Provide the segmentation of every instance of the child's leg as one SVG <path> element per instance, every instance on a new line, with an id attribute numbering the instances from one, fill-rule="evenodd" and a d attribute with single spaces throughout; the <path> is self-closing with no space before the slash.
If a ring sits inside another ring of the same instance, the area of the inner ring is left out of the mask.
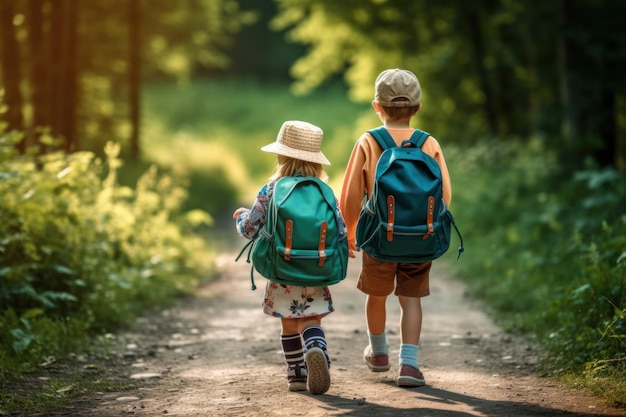
<path id="1" fill-rule="evenodd" d="M 399 360 L 400 370 L 398 380 L 398 385 L 411 387 L 424 385 L 425 383 L 423 375 L 419 369 L 418 362 L 419 343 L 422 324 L 422 316 L 421 299 L 417 297 L 411 297 L 399 296 L 399 300 L 401 308 L 401 342 L 399 354 Z"/>
<path id="2" fill-rule="evenodd" d="M 366 347 L 363 354 L 364 361 L 372 372 L 384 372 L 390 369 L 388 353 L 388 344 L 385 331 L 386 317 L 386 296 L 376 296 L 368 295 L 366 301 L 366 318 L 369 343 Z"/>
<path id="3" fill-rule="evenodd" d="M 301 319 L 300 325 L 302 329 L 301 333 L 304 341 L 305 347 L 307 351 L 314 347 L 318 347 L 323 351 L 327 358 L 328 365 L 330 366 L 330 359 L 327 350 L 327 341 L 325 337 L 325 334 L 321 326 L 321 317 L 312 317 L 305 319 Z"/>
<path id="4" fill-rule="evenodd" d="M 389 371 L 388 344 L 385 331 L 386 325 L 386 304 L 387 296 L 393 292 L 395 287 L 395 280 L 398 264 L 389 262 L 380 262 L 365 252 L 362 255 L 362 266 L 358 281 L 357 288 L 367 295 L 365 309 L 366 323 L 369 342 L 364 351 L 363 357 L 368 367 L 374 372 Z"/>
<path id="5" fill-rule="evenodd" d="M 307 376 L 302 339 L 298 330 L 297 321 L 293 319 L 281 319 L 282 326 L 281 339 L 281 343 L 285 360 L 287 365 L 287 369 L 288 387 L 290 391 L 302 391 L 306 389 Z"/>
<path id="6" fill-rule="evenodd" d="M 401 332 L 401 343 L 418 345 L 419 344 L 422 325 L 422 315 L 421 298 L 413 297 L 400 296 L 398 297 L 401 309 L 401 324 L 400 328 Z"/>
<path id="7" fill-rule="evenodd" d="M 376 296 L 368 295 L 366 301 L 366 319 L 369 339 L 372 352 L 375 355 L 388 353 L 388 346 L 385 332 L 386 320 L 386 296 Z"/>

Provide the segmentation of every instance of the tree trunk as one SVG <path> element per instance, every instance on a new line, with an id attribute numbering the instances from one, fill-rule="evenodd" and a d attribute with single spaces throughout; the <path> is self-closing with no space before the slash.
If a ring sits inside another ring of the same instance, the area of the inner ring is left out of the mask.
<path id="1" fill-rule="evenodd" d="M 613 9 L 603 9 L 597 18 L 598 26 L 603 28 L 597 35 L 603 52 L 600 57 L 601 62 L 597 69 L 597 78 L 606 81 L 601 84 L 598 100 L 600 105 L 587 111 L 591 112 L 597 109 L 598 119 L 595 120 L 597 125 L 591 126 L 599 138 L 600 144 L 593 149 L 593 157 L 600 167 L 618 167 L 619 160 L 618 155 L 619 148 L 618 131 L 618 95 L 626 92 L 626 84 L 623 80 L 626 61 L 624 54 L 626 49 L 620 48 L 622 37 L 617 38 L 611 34 L 620 33 L 623 23 L 622 17 L 625 7 Z"/>
<path id="2" fill-rule="evenodd" d="M 130 157 L 135 161 L 139 158 L 140 150 L 140 146 L 139 142 L 140 136 L 140 102 L 141 80 L 141 0 L 129 1 L 129 71 L 128 75 L 129 81 L 129 100 L 131 129 L 130 144 Z"/>
<path id="3" fill-rule="evenodd" d="M 561 34 L 560 53 L 564 102 L 563 107 L 566 138 L 562 155 L 564 164 L 570 172 L 584 168 L 586 159 L 591 158 L 599 168 L 617 166 L 617 97 L 619 85 L 623 85 L 623 66 L 624 58 L 618 53 L 620 44 L 611 34 L 619 30 L 622 24 L 619 16 L 624 15 L 613 8 L 603 9 L 596 5 L 571 2 L 561 0 L 560 5 Z M 579 33 L 586 28 L 586 37 L 572 35 Z"/>
<path id="4" fill-rule="evenodd" d="M 78 39 L 76 35 L 78 16 L 78 9 L 80 2 L 72 0 L 65 0 L 64 41 L 62 60 L 63 60 L 65 71 L 63 72 L 64 82 L 63 80 L 65 100 L 64 110 L 61 116 L 61 128 L 63 133 L 66 138 L 66 150 L 73 153 L 78 147 L 78 143 L 76 135 L 76 119 L 78 96 L 78 86 L 79 74 L 76 53 Z"/>
<path id="5" fill-rule="evenodd" d="M 51 111 L 51 118 L 52 134 L 61 136 L 63 140 L 63 147 L 68 153 L 76 149 L 75 126 L 75 118 L 77 98 L 77 85 L 76 44 L 77 6 L 78 2 L 71 0 L 58 0 L 51 3 L 50 24 L 51 30 L 49 37 L 55 38 L 50 44 L 50 59 L 47 65 L 50 73 L 51 92 L 48 105 Z"/>
<path id="6" fill-rule="evenodd" d="M 20 90 L 21 78 L 21 62 L 19 54 L 19 45 L 16 37 L 15 28 L 13 21 L 15 13 L 15 0 L 2 0 L 0 3 L 0 43 L 2 67 L 2 82 L 4 86 L 4 102 L 8 109 L 4 117 L 7 123 L 8 131 L 14 130 L 23 132 L 24 128 L 24 121 L 22 113 L 23 103 L 22 95 Z M 26 149 L 26 141 L 24 137 L 17 145 L 20 152 L 24 153 Z"/>
<path id="7" fill-rule="evenodd" d="M 58 1 L 49 2 L 50 11 L 49 20 L 49 25 L 50 29 L 46 36 L 49 41 L 46 45 L 49 47 L 48 58 L 45 66 L 48 72 L 49 92 L 46 106 L 50 113 L 50 119 L 51 133 L 54 135 L 62 135 L 61 124 L 62 117 L 65 102 L 63 80 L 62 47 L 64 43 L 63 21 L 64 17 L 63 11 L 65 2 L 64 0 Z"/>
<path id="8" fill-rule="evenodd" d="M 561 164 L 565 173 L 570 173 L 580 169 L 584 165 L 580 158 L 579 152 L 582 131 L 580 127 L 581 123 L 580 113 L 579 96 L 576 86 L 572 81 L 572 76 L 576 70 L 576 58 L 575 54 L 576 48 L 568 34 L 572 27 L 573 12 L 571 2 L 564 0 L 559 0 L 557 9 L 558 31 L 558 39 L 556 56 L 559 72 L 559 84 L 561 108 L 561 144 L 559 152 Z"/>
<path id="9" fill-rule="evenodd" d="M 617 143 L 616 133 L 617 118 L 616 120 L 617 107 L 616 98 L 614 92 L 606 88 L 602 92 L 599 106 L 602 110 L 597 121 L 597 134 L 599 141 L 599 145 L 595 147 L 592 152 L 592 156 L 596 163 L 601 167 L 617 167 L 617 156 L 616 152 L 618 148 Z"/>
<path id="10" fill-rule="evenodd" d="M 28 28 L 28 38 L 31 68 L 30 72 L 31 94 L 31 102 L 33 111 L 32 124 L 28 130 L 28 142 L 32 144 L 38 143 L 41 133 L 40 129 L 45 128 L 50 126 L 50 120 L 49 113 L 46 107 L 49 99 L 47 94 L 49 88 L 46 73 L 45 51 L 44 42 L 44 34 L 43 30 L 44 24 L 43 6 L 41 0 L 29 0 L 27 6 L 28 14 L 26 20 Z"/>

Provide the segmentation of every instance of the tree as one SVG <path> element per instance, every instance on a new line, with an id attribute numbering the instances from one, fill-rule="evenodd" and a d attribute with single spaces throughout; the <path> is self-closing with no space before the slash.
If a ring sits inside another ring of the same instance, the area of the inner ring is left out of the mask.
<path id="1" fill-rule="evenodd" d="M 0 44 L 2 75 L 2 80 L 4 88 L 4 96 L 3 100 L 8 106 L 4 116 L 9 130 L 23 131 L 24 124 L 21 111 L 23 104 L 22 94 L 20 90 L 20 79 L 21 63 L 19 57 L 18 41 L 15 32 L 14 18 L 15 14 L 15 0 L 7 0 L 0 3 Z M 26 151 L 22 141 L 18 146 L 21 152 Z"/>
<path id="2" fill-rule="evenodd" d="M 54 41 L 49 42 L 50 51 L 49 60 L 45 65 L 50 71 L 50 81 L 52 92 L 48 106 L 53 111 L 50 121 L 53 132 L 64 138 L 64 147 L 67 152 L 71 152 L 77 149 L 76 126 L 76 111 L 78 88 L 78 66 L 76 61 L 77 37 L 77 18 L 79 3 L 72 0 L 57 0 L 50 9 L 50 20 L 51 28 L 48 36 L 54 36 Z"/>
<path id="3" fill-rule="evenodd" d="M 29 143 L 38 143 L 40 147 L 40 153 L 45 153 L 45 146 L 39 139 L 40 131 L 41 127 L 50 126 L 52 117 L 51 116 L 50 99 L 51 95 L 51 84 L 46 72 L 46 66 L 48 58 L 48 50 L 43 40 L 47 38 L 44 33 L 44 14 L 41 0 L 28 0 L 26 7 L 26 13 L 28 17 L 26 23 L 28 34 L 28 42 L 27 47 L 30 53 L 30 61 L 31 69 L 28 77 L 31 90 L 31 99 L 33 109 L 32 122 L 26 138 L 22 143 L 23 146 Z M 13 105 L 18 109 L 19 105 Z"/>
<path id="4" fill-rule="evenodd" d="M 600 166 L 615 166 L 620 149 L 618 133 L 618 100 L 626 98 L 626 81 L 623 76 L 626 65 L 626 33 L 623 28 L 622 17 L 626 11 L 626 6 L 623 2 L 613 1 L 580 1 L 572 2 L 560 0 L 559 5 L 560 20 L 563 38 L 561 47 L 564 73 L 563 85 L 569 98 L 564 105 L 566 136 L 568 140 L 567 156 L 579 154 L 588 155 Z"/>
<path id="5" fill-rule="evenodd" d="M 250 22 L 253 16 L 240 10 L 236 0 L 190 0 L 183 2 L 160 0 L 151 1 L 149 9 L 142 7 L 142 0 L 111 0 L 104 2 L 79 2 L 72 0 L 1 0 L 0 5 L 0 73 L 7 111 L 4 117 L 11 129 L 23 130 L 27 128 L 28 133 L 20 146 L 22 150 L 37 143 L 42 154 L 47 148 L 38 139 L 43 130 L 61 139 L 61 147 L 68 152 L 83 148 L 100 152 L 107 141 L 113 139 L 128 146 L 133 157 L 139 154 L 140 90 L 142 81 L 145 76 L 188 78 L 200 67 L 223 68 L 229 64 L 227 51 L 231 37 L 245 24 Z"/>
<path id="6" fill-rule="evenodd" d="M 413 68 L 424 87 L 424 108 L 419 118 L 443 137 L 459 137 L 470 141 L 483 135 L 500 138 L 540 136 L 558 152 L 568 171 L 580 169 L 590 157 L 598 166 L 617 166 L 624 139 L 619 133 L 618 104 L 626 99 L 626 81 L 623 76 L 626 68 L 626 33 L 622 28 L 621 17 L 626 13 L 626 3 L 615 0 L 561 0 L 549 2 L 538 0 L 487 0 L 479 2 L 423 0 L 418 2 L 395 0 L 373 1 L 347 0 L 340 2 L 329 0 L 276 0 L 280 11 L 274 22 L 276 28 L 287 31 L 290 40 L 308 45 L 308 52 L 292 66 L 296 91 L 306 92 L 337 74 L 344 74 L 353 100 L 371 101 L 373 80 L 382 69 L 396 67 Z"/>
<path id="7" fill-rule="evenodd" d="M 129 117 L 131 126 L 130 143 L 130 157 L 135 160 L 139 158 L 140 148 L 139 142 L 140 138 L 140 110 L 141 58 L 141 1 L 130 1 L 128 5 L 129 49 L 129 68 L 128 75 L 130 116 Z"/>
<path id="8" fill-rule="evenodd" d="M 229 55 L 232 65 L 217 74 L 221 76 L 249 78 L 261 81 L 286 82 L 292 81 L 289 75 L 289 70 L 293 62 L 306 52 L 304 45 L 286 41 L 284 32 L 270 29 L 270 22 L 276 14 L 276 4 L 274 0 L 239 0 L 240 6 L 245 10 L 255 15 L 256 19 L 253 24 L 245 26 L 234 36 L 232 45 L 229 49 Z M 262 53 L 251 53 L 251 51 L 262 51 Z"/>

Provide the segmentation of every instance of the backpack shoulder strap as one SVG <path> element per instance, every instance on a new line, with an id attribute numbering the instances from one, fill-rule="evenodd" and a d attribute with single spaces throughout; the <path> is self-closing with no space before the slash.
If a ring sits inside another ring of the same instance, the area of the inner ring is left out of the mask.
<path id="1" fill-rule="evenodd" d="M 421 148 L 424 143 L 426 140 L 430 135 L 428 132 L 423 131 L 419 129 L 415 129 L 415 130 L 412 135 L 407 141 L 403 141 L 402 145 L 404 146 L 405 144 L 409 142 L 415 145 L 416 147 Z"/>
<path id="2" fill-rule="evenodd" d="M 334 204 L 335 198 L 334 192 L 330 186 L 320 179 L 316 177 L 306 176 L 295 176 L 291 177 L 281 177 L 276 184 L 275 190 L 280 188 L 278 200 L 274 199 L 274 202 L 278 201 L 279 205 L 297 188 L 300 183 L 312 183 L 316 185 L 324 199 L 330 204 Z M 276 191 L 272 197 L 277 194 Z"/>
<path id="3" fill-rule="evenodd" d="M 368 131 L 377 141 L 383 150 L 383 151 L 387 149 L 392 148 L 397 146 L 395 142 L 384 126 L 382 126 L 377 128 L 369 130 Z"/>
<path id="4" fill-rule="evenodd" d="M 315 182 L 317 183 L 321 193 L 326 201 L 330 206 L 334 208 L 335 206 L 336 197 L 333 190 L 330 186 L 320 179 L 318 178 L 314 178 Z"/>

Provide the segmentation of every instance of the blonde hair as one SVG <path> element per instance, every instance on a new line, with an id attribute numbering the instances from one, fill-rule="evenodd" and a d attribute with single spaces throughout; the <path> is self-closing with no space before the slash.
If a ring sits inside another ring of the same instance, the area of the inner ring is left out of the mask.
<path id="1" fill-rule="evenodd" d="M 276 180 L 282 177 L 290 176 L 294 176 L 297 174 L 304 176 L 310 176 L 319 178 L 326 182 L 328 178 L 321 164 L 301 160 L 281 155 L 277 155 L 278 164 L 270 178 L 271 181 Z"/>

